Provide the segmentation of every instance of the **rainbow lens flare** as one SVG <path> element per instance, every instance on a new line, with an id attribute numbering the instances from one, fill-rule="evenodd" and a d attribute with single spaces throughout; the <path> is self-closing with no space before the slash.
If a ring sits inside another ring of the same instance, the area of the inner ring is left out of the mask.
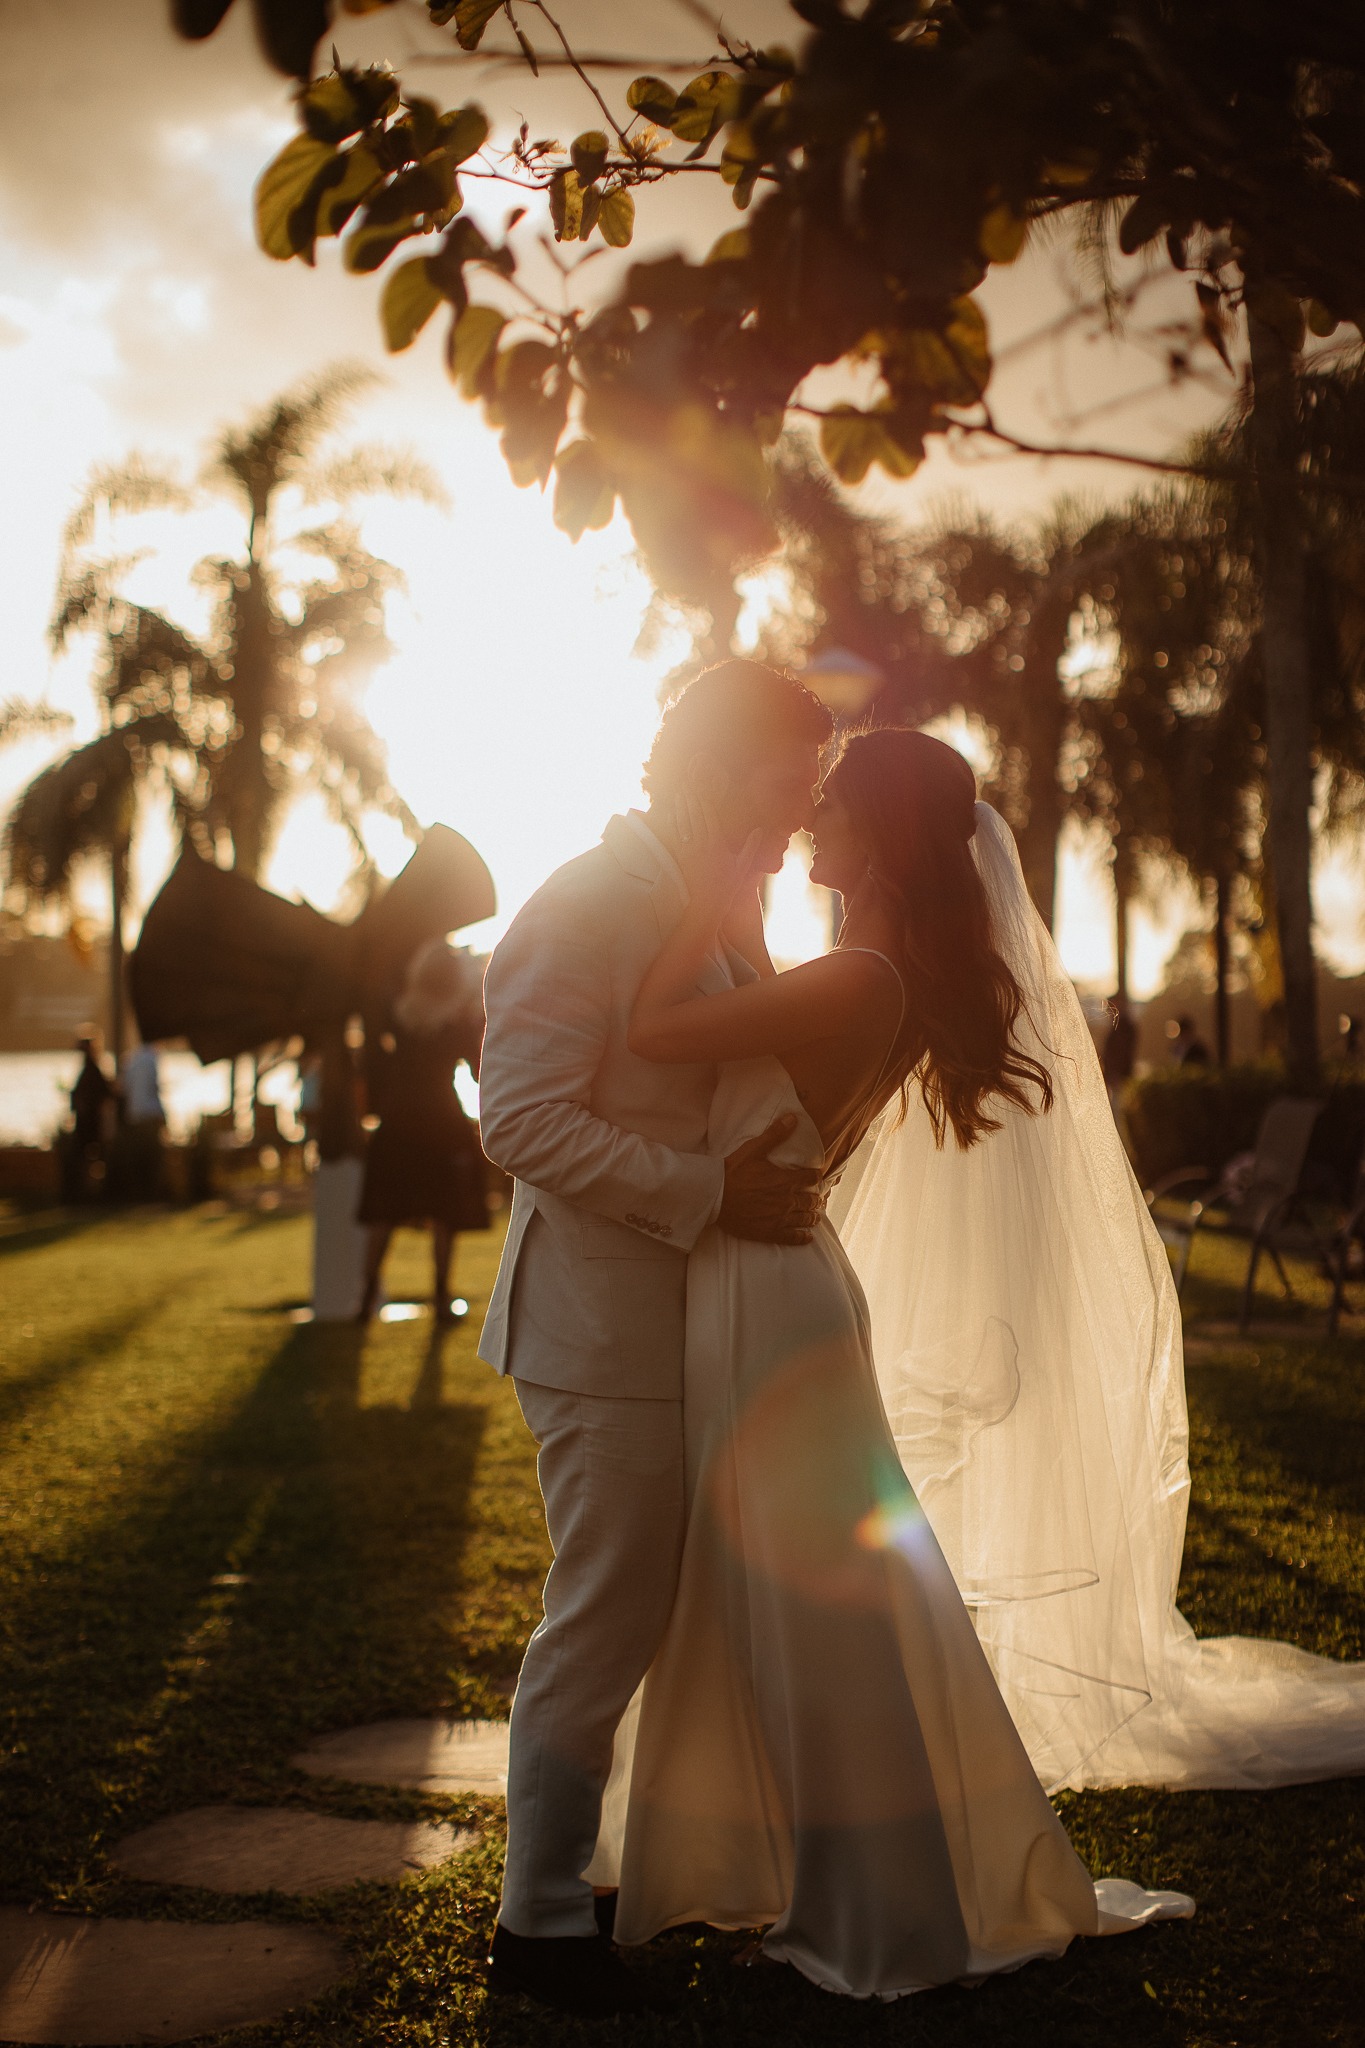
<path id="1" fill-rule="evenodd" d="M 894 1549 L 910 1557 L 933 1541 L 927 1520 L 913 1494 L 898 1492 L 894 1499 L 881 1502 L 861 1518 L 855 1529 L 856 1539 L 863 1548 L 874 1551 Z"/>

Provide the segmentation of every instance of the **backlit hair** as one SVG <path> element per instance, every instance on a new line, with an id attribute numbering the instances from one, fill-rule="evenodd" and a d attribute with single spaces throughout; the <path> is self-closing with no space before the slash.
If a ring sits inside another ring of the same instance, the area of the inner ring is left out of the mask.
<path id="1" fill-rule="evenodd" d="M 907 1025 L 897 1065 L 904 1103 L 917 1080 L 940 1147 L 950 1124 L 963 1151 L 1001 1125 L 987 1105 L 995 1096 L 1030 1114 L 1052 1106 L 1052 1083 L 1044 1066 L 1021 1049 L 1014 1034 L 1024 1002 L 1015 976 L 995 946 L 986 894 L 970 848 L 975 829 L 976 778 L 961 754 L 926 733 L 901 729 L 878 729 L 849 739 L 823 782 L 823 793 L 843 805 L 899 927 L 899 961 L 907 988 Z"/>
<path id="2" fill-rule="evenodd" d="M 732 658 L 703 671 L 665 710 L 641 779 L 650 799 L 682 790 L 690 761 L 699 753 L 715 754 L 742 773 L 775 747 L 798 741 L 824 747 L 833 732 L 833 717 L 813 694 L 792 677 L 757 662 Z"/>

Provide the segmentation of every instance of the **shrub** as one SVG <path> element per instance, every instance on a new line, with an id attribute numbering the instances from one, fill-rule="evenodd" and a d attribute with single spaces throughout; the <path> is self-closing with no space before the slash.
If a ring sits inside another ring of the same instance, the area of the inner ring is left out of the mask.
<path id="1" fill-rule="evenodd" d="M 1288 1091 L 1283 1069 L 1273 1062 L 1233 1066 L 1224 1070 L 1202 1067 L 1157 1069 L 1129 1083 L 1124 1104 L 1135 1169 L 1144 1186 L 1182 1167 L 1202 1167 L 1215 1174 L 1236 1154 L 1253 1149 L 1262 1116 L 1273 1101 Z M 1326 1107 L 1316 1129 L 1305 1171 L 1305 1187 L 1337 1200 L 1349 1195 L 1365 1138 L 1365 1076 L 1328 1081 L 1321 1090 Z"/>

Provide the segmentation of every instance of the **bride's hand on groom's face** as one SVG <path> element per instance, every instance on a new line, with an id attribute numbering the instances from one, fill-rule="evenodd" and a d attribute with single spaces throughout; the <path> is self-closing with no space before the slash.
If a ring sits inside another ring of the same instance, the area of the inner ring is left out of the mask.
<path id="1" fill-rule="evenodd" d="M 700 913 L 713 916 L 717 927 L 725 920 L 737 898 L 756 887 L 756 857 L 762 834 L 755 829 L 737 854 L 724 839 L 714 807 L 706 798 L 690 791 L 678 800 L 675 811 L 677 856 L 693 906 Z"/>

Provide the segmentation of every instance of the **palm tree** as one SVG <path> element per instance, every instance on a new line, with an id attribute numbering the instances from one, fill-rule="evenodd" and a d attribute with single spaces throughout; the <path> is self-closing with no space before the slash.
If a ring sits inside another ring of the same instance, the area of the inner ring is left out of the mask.
<path id="1" fill-rule="evenodd" d="M 0 703 L 0 747 L 26 738 L 68 728 L 72 722 L 70 715 L 44 702 L 33 702 L 12 698 Z"/>
<path id="2" fill-rule="evenodd" d="M 1221 1046 L 1226 1052 L 1227 928 L 1232 880 L 1252 862 L 1251 796 L 1262 764 L 1246 702 L 1251 640 L 1246 621 L 1250 582 L 1246 566 L 1196 497 L 1170 488 L 1132 501 L 1092 527 L 1086 553 L 1083 605 L 1088 632 L 1105 654 L 1078 695 L 1081 765 L 1075 781 L 1073 813 L 1100 823 L 1110 840 L 1113 862 L 1119 990 L 1126 994 L 1127 909 L 1146 871 L 1182 868 L 1202 890 L 1213 887 Z"/>
<path id="3" fill-rule="evenodd" d="M 444 502 L 438 481 L 413 458 L 381 449 L 328 450 L 328 440 L 367 379 L 338 369 L 221 435 L 193 487 L 136 459 L 117 469 L 98 469 L 69 524 L 51 634 L 57 650 L 79 631 L 97 634 L 101 734 L 36 777 L 16 803 L 4 840 L 9 882 L 22 903 L 67 899 L 75 866 L 88 854 L 108 860 L 111 886 L 110 1035 L 116 1056 L 122 1041 L 122 951 L 128 863 L 139 785 L 155 780 L 169 795 L 180 831 L 201 855 L 259 878 L 285 807 L 303 788 L 316 788 L 351 836 L 360 866 L 367 862 L 361 822 L 367 809 L 385 809 L 415 835 L 417 823 L 388 780 L 382 744 L 360 710 L 362 684 L 390 651 L 383 620 L 383 597 L 400 582 L 399 571 L 366 550 L 340 508 L 361 495 L 382 491 Z M 193 577 L 214 599 L 209 631 L 201 636 L 126 596 L 127 577 L 141 557 L 96 551 L 95 542 L 126 518 L 154 510 L 183 511 L 225 494 L 243 513 L 241 552 L 200 562 Z M 291 530 L 282 514 L 290 494 L 296 506 L 330 506 L 332 518 Z"/>
<path id="4" fill-rule="evenodd" d="M 789 439 L 773 467 L 773 496 L 794 598 L 771 625 L 766 651 L 788 659 L 796 652 L 836 644 L 878 664 L 889 680 L 875 713 L 918 723 L 958 707 L 984 722 L 997 757 L 987 790 L 1014 828 L 1030 893 L 1049 927 L 1053 921 L 1059 834 L 1073 802 L 1079 726 L 1074 692 L 1064 670 L 1091 549 L 1089 516 L 1068 502 L 1036 529 L 1011 530 L 977 513 L 947 514 L 912 533 L 858 511 Z"/>
<path id="5" fill-rule="evenodd" d="M 922 617 L 953 657 L 952 699 L 984 722 L 994 741 L 996 764 L 986 790 L 1013 826 L 1030 895 L 1049 929 L 1054 920 L 1059 834 L 1073 806 L 1080 746 L 1077 695 L 1067 671 L 1074 633 L 1097 545 L 1092 515 L 1065 499 L 1036 527 L 1011 530 L 984 516 L 946 517 L 906 540 L 907 555 L 920 580 Z"/>
<path id="6" fill-rule="evenodd" d="M 168 773 L 168 755 L 189 749 L 185 734 L 172 714 L 151 712 L 114 722 L 119 705 L 106 696 L 106 726 L 97 738 L 71 751 L 35 776 L 18 798 L 6 825 L 3 851 L 11 887 L 27 902 L 69 902 L 75 871 L 84 858 L 93 856 L 108 863 L 110 896 L 108 1043 L 116 1063 L 124 1044 L 124 932 L 130 859 L 139 788 L 156 773 Z"/>

